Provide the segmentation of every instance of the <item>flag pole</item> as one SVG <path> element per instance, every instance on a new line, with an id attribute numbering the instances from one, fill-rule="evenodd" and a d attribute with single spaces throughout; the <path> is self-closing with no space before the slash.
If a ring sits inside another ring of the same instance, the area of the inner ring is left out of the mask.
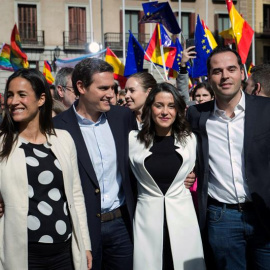
<path id="1" fill-rule="evenodd" d="M 206 4 L 205 2 L 206 6 L 205 5 L 206 10 L 206 17 L 205 20 L 206 18 L 205 22 L 206 20 L 206 25 L 208 25 L 208 0 L 205 0 Z"/>
<path id="2" fill-rule="evenodd" d="M 153 65 L 150 65 L 150 72 L 153 76 Z M 152 23 L 150 23 L 149 26 L 150 33 L 152 33 Z M 151 0 L 148 1 L 151 2 Z"/>
<path id="3" fill-rule="evenodd" d="M 164 77 L 163 77 L 161 73 L 153 62 L 150 57 L 145 50 L 144 52 L 148 59 L 151 63 L 152 64 L 151 67 L 153 67 L 154 66 L 159 74 L 163 80 L 164 81 L 166 81 Z"/>
<path id="4" fill-rule="evenodd" d="M 125 53 L 126 51 L 125 44 L 126 46 L 125 41 L 125 0 L 122 0 L 122 14 L 123 30 L 123 63 L 125 63 Z"/>
<path id="5" fill-rule="evenodd" d="M 247 69 L 246 68 L 246 64 L 244 64 L 245 77 L 247 81 L 248 78 Z"/>
<path id="6" fill-rule="evenodd" d="M 252 62 L 254 66 L 255 64 L 255 33 L 253 34 L 252 43 Z M 255 27 L 255 7 L 254 0 L 252 0 L 252 28 L 254 31 Z"/>
<path id="7" fill-rule="evenodd" d="M 181 0 L 178 0 L 178 23 L 181 30 Z M 179 39 L 181 42 L 181 36 L 182 30 L 179 34 Z"/>
<path id="8" fill-rule="evenodd" d="M 164 71 L 165 79 L 168 80 L 167 71 L 166 70 L 165 61 L 164 54 L 163 45 L 160 46 L 160 47 L 162 59 L 163 69 Z"/>
<path id="9" fill-rule="evenodd" d="M 90 22 L 90 28 L 91 34 L 90 39 L 91 43 L 94 41 L 93 36 L 93 18 L 92 13 L 93 15 L 92 10 L 92 0 L 89 0 L 89 8 Z"/>

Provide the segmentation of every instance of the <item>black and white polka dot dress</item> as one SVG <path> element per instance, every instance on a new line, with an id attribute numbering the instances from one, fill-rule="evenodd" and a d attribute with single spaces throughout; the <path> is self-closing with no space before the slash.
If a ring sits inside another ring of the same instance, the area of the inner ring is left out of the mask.
<path id="1" fill-rule="evenodd" d="M 72 232 L 70 218 L 67 206 L 67 201 L 64 190 L 63 176 L 60 164 L 48 145 L 47 143 L 39 145 L 24 141 L 20 147 L 24 149 L 26 158 L 26 162 L 28 179 L 28 185 L 29 207 L 27 223 L 28 229 L 28 242 L 35 243 L 61 243 L 67 241 L 70 237 Z"/>

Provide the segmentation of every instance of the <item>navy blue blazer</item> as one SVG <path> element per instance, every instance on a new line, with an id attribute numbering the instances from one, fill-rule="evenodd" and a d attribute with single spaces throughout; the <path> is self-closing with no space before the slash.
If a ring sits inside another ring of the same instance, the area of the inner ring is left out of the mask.
<path id="1" fill-rule="evenodd" d="M 82 187 L 84 193 L 87 213 L 87 218 L 91 240 L 93 257 L 95 257 L 95 253 L 101 241 L 101 222 L 100 218 L 101 208 L 101 199 L 99 189 L 99 184 L 84 140 L 74 111 L 72 107 L 53 118 L 54 126 L 56 128 L 67 130 L 71 134 L 76 146 L 78 158 L 78 164 Z M 117 155 L 117 160 L 122 178 L 122 187 L 125 195 L 130 221 L 130 231 L 132 234 L 132 221 L 135 209 L 135 199 L 133 189 L 135 185 L 131 180 L 128 151 L 128 137 L 131 130 L 137 129 L 136 119 L 130 109 L 118 106 L 111 106 L 110 111 L 106 112 L 107 119 L 113 135 L 115 143 Z"/>
<path id="2" fill-rule="evenodd" d="M 252 96 L 245 94 L 246 100 L 244 132 L 244 161 L 246 178 L 249 189 L 258 217 L 270 235 L 270 98 Z M 202 230 L 205 226 L 207 205 L 208 191 L 209 163 L 209 154 L 208 137 L 206 129 L 206 122 L 214 108 L 214 101 L 210 101 L 199 105 L 189 107 L 187 113 L 187 117 L 193 132 L 197 135 L 198 145 L 197 151 L 198 175 L 198 210 L 199 224 Z"/>

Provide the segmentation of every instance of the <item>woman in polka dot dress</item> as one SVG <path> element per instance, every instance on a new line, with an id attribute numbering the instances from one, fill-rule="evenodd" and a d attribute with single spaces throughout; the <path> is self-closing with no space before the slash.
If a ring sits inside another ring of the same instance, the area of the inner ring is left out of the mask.
<path id="1" fill-rule="evenodd" d="M 17 71 L 8 78 L 5 91 L 5 115 L 0 130 L 0 201 L 3 200 L 5 205 L 5 211 L 3 216 L 0 220 L 0 269 L 10 270 L 43 269 L 69 270 L 74 269 L 78 270 L 91 269 L 92 259 L 90 242 L 84 200 L 78 171 L 75 144 L 67 131 L 53 129 L 51 113 L 52 109 L 52 100 L 49 87 L 43 75 L 35 69 L 22 69 Z"/>

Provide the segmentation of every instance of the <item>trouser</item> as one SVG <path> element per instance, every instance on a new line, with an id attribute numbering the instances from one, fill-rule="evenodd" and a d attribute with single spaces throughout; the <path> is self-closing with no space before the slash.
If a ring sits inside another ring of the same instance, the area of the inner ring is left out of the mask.
<path id="1" fill-rule="evenodd" d="M 101 242 L 98 248 L 93 261 L 93 266 L 92 270 L 132 270 L 133 266 L 133 245 L 130 231 L 131 227 L 126 217 L 119 217 L 110 221 L 102 222 L 101 225 Z"/>
<path id="2" fill-rule="evenodd" d="M 28 264 L 29 270 L 74 270 L 72 258 L 71 244 L 71 240 L 64 243 L 55 244 L 31 243 L 28 244 Z M 19 265 L 18 268 L 19 270 Z"/>
<path id="3" fill-rule="evenodd" d="M 229 209 L 225 204 L 217 205 L 209 203 L 208 208 L 207 219 L 208 235 L 208 239 L 214 259 L 216 265 L 214 269 L 219 270 L 269 270 L 270 268 L 270 240 L 263 226 L 258 218 L 254 208 L 250 207 L 241 211 L 236 209 Z"/>

